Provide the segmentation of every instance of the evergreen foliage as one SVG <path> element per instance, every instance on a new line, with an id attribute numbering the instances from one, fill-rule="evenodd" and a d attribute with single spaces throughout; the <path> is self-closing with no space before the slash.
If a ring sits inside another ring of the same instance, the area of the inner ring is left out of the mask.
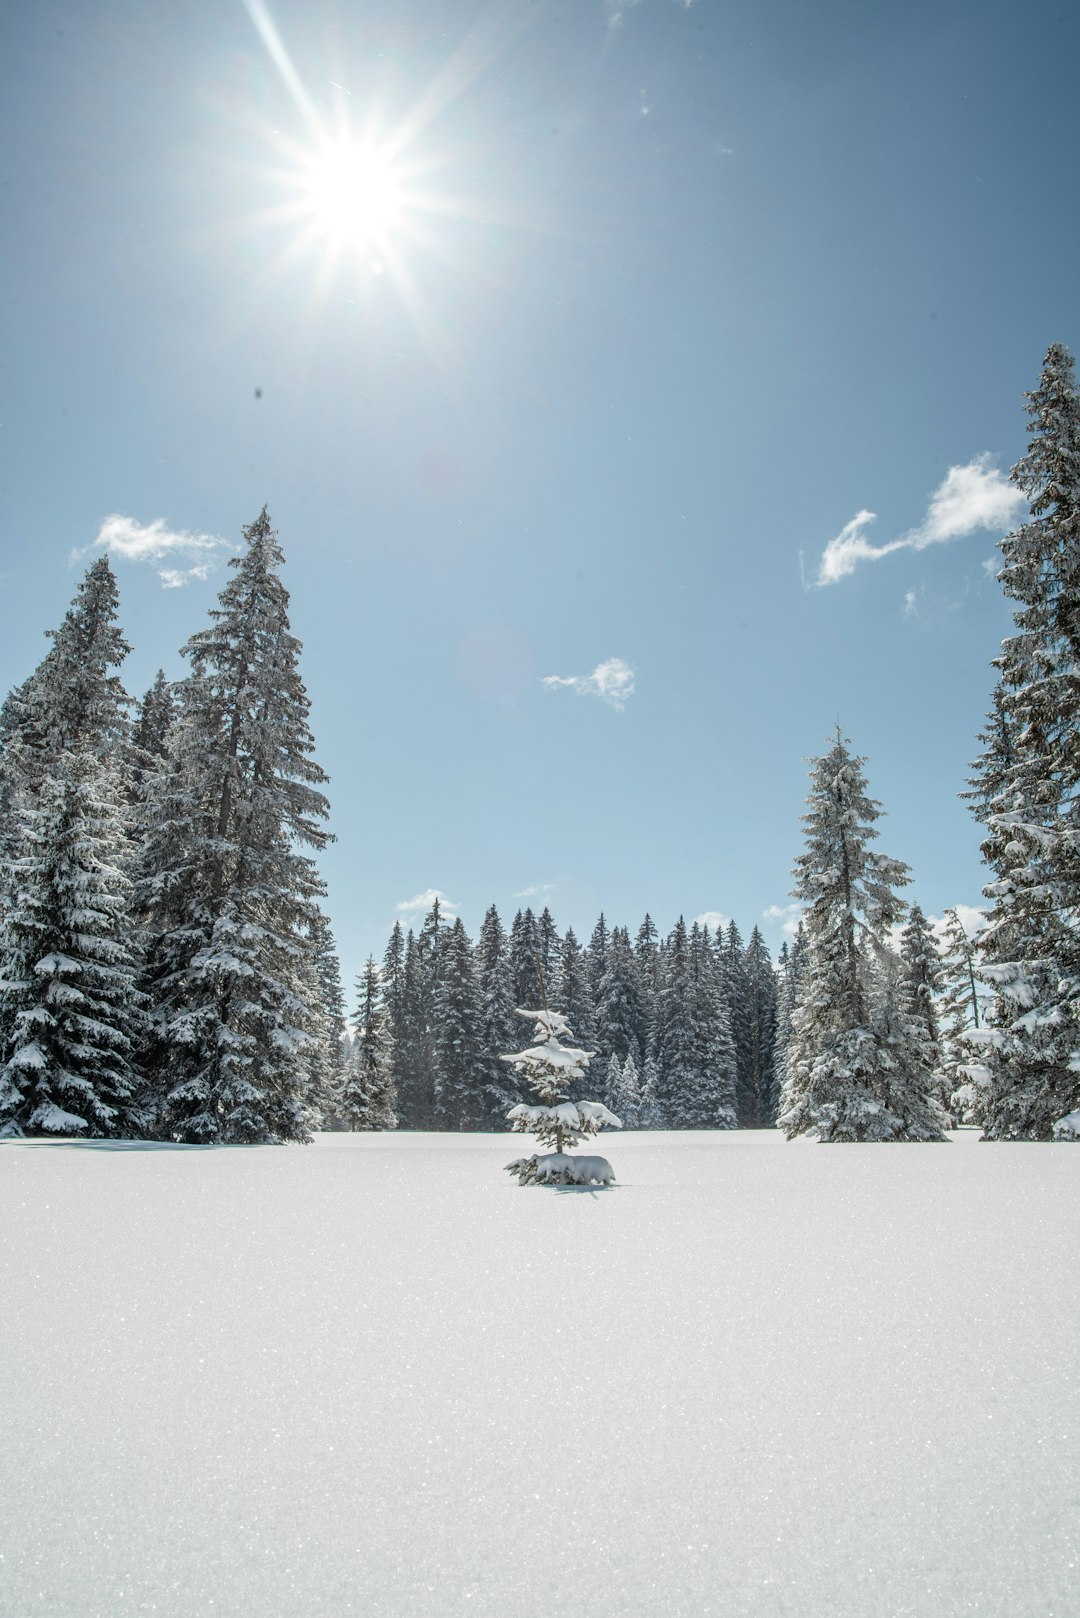
<path id="1" fill-rule="evenodd" d="M 659 1097 L 659 1069 L 655 1054 L 646 1058 L 641 1081 L 641 1096 L 638 1113 L 638 1123 L 641 1128 L 657 1129 L 663 1127 L 663 1109 Z"/>
<path id="2" fill-rule="evenodd" d="M 540 940 L 535 916 L 529 907 L 523 912 L 518 910 L 511 927 L 509 949 L 511 985 L 515 1006 L 541 1005 L 545 999 L 537 967 Z"/>
<path id="3" fill-rule="evenodd" d="M 380 978 L 381 1000 L 385 1012 L 391 1064 L 390 1075 L 396 1104 L 402 1078 L 402 1056 L 407 1035 L 406 1017 L 407 1001 L 406 978 L 406 940 L 400 921 L 395 921 L 384 957 Z"/>
<path id="4" fill-rule="evenodd" d="M 116 671 L 131 649 L 117 623 L 119 604 L 117 585 L 107 557 L 101 557 L 89 568 L 59 629 L 46 632 L 53 646 L 31 676 L 9 695 L 0 711 L 0 917 L 4 910 L 5 874 L 21 854 L 29 834 L 25 816 L 33 813 L 48 776 L 59 771 L 62 758 L 87 754 L 124 771 L 129 737 L 129 699 Z"/>
<path id="5" fill-rule="evenodd" d="M 902 993 L 924 1048 L 924 1062 L 934 1075 L 936 1095 L 946 1115 L 951 1119 L 951 1099 L 953 1084 L 942 1070 L 943 1057 L 937 1001 L 943 985 L 940 956 L 932 929 L 920 906 L 914 902 L 909 908 L 907 921 L 900 936 L 900 958 L 902 965 Z"/>
<path id="6" fill-rule="evenodd" d="M 739 1120 L 742 1127 L 770 1127 L 775 1124 L 778 1096 L 774 1084 L 775 1075 L 778 989 L 776 973 L 762 934 L 755 925 L 743 957 L 743 1003 L 745 1010 L 742 1025 L 745 1041 L 744 1094 L 746 1098 L 746 1110 Z"/>
<path id="7" fill-rule="evenodd" d="M 336 946 L 328 918 L 317 907 L 311 914 L 307 928 L 307 939 L 318 992 L 318 1023 L 314 1025 L 308 1048 L 308 1079 L 311 1101 L 324 1123 L 334 1116 L 350 1052 L 345 1013 L 345 1005 Z"/>
<path id="8" fill-rule="evenodd" d="M 147 980 L 153 1027 L 146 1066 L 160 1079 L 160 1129 L 177 1141 L 235 1143 L 307 1140 L 315 1114 L 309 1080 L 309 1047 L 323 1034 L 323 1007 L 311 945 L 323 885 L 304 847 L 319 850 L 328 842 L 323 772 L 312 758 L 308 700 L 298 672 L 299 644 L 288 628 L 288 594 L 277 573 L 283 558 L 265 509 L 245 532 L 246 550 L 229 564 L 236 570 L 211 613 L 211 626 L 192 637 L 183 651 L 192 671 L 180 689 L 180 714 L 170 733 L 167 756 L 153 776 L 141 859 L 140 904 L 149 938 Z"/>
<path id="9" fill-rule="evenodd" d="M 471 944 L 460 917 L 449 928 L 442 945 L 441 972 L 436 1009 L 436 1072 L 434 1116 L 436 1128 L 476 1130 L 484 1127 L 488 1108 L 479 1035 L 479 1001 Z"/>
<path id="10" fill-rule="evenodd" d="M 336 1107 L 337 1115 L 347 1130 L 393 1130 L 397 1126 L 389 1013 L 385 1006 L 378 968 L 370 956 L 358 983 L 358 1007 L 354 1022 L 354 1040 L 353 1051 L 345 1069 Z"/>
<path id="11" fill-rule="evenodd" d="M 985 1121 L 985 1066 L 972 1042 L 972 1036 L 977 1036 L 982 1024 L 978 979 L 979 953 L 976 940 L 968 934 L 956 910 L 945 910 L 941 967 L 942 989 L 940 1005 L 943 1080 L 949 1092 L 947 1109 L 957 1122 L 982 1126 Z"/>
<path id="12" fill-rule="evenodd" d="M 124 805 L 130 788 L 128 697 L 116 671 L 130 649 L 118 625 L 118 591 L 107 557 L 101 557 L 89 568 L 59 629 L 48 632 L 52 647 L 32 675 L 9 695 L 0 714 L 0 1130 L 9 1133 L 76 1133 L 108 1136 L 136 1130 L 143 1124 L 131 1054 L 141 1023 L 141 1003 L 133 982 L 136 942 L 129 914 L 129 838 Z"/>
<path id="13" fill-rule="evenodd" d="M 568 1023 L 578 1031 L 578 1036 L 587 1047 L 595 1042 L 594 1003 L 585 955 L 572 928 L 568 928 L 562 941 L 555 995 L 558 1003 L 563 1006 Z"/>
<path id="14" fill-rule="evenodd" d="M 794 895 L 808 906 L 805 918 L 806 961 L 786 1054 L 787 1077 L 781 1094 L 779 1124 L 789 1138 L 807 1132 L 824 1141 L 942 1140 L 945 1117 L 931 1093 L 933 1081 L 921 1040 L 902 996 L 898 967 L 887 946 L 887 932 L 901 919 L 904 907 L 895 890 L 909 880 L 907 866 L 871 850 L 881 806 L 867 795 L 863 759 L 853 756 L 838 729 L 832 748 L 812 764 L 805 851 L 796 859 Z"/>
<path id="15" fill-rule="evenodd" d="M 546 904 L 536 924 L 536 947 L 539 955 L 541 971 L 544 985 L 549 987 L 555 984 L 559 974 L 561 950 L 561 941 L 555 921 L 548 906 Z M 518 1003 L 527 1004 L 535 1003 L 529 999 Z"/>
<path id="16" fill-rule="evenodd" d="M 650 914 L 646 913 L 636 935 L 634 946 L 634 957 L 638 989 L 639 1022 L 637 1030 L 637 1048 L 644 1061 L 654 1049 L 656 1010 L 661 978 L 661 954 L 659 934 Z"/>
<path id="17" fill-rule="evenodd" d="M 90 752 L 65 752 L 53 760 L 37 795 L 37 808 L 24 810 L 23 854 L 16 859 L 0 963 L 0 1136 L 54 1134 L 117 1137 L 139 1129 L 138 1080 L 131 1061 L 144 1019 L 129 945 L 128 882 L 122 867 L 125 840 L 117 772 Z"/>
<path id="18" fill-rule="evenodd" d="M 940 1029 L 936 1005 L 942 986 L 941 962 L 933 931 L 920 906 L 914 902 L 909 908 L 907 921 L 900 936 L 900 956 L 904 969 L 904 983 L 911 1010 L 923 1027 L 927 1044 L 936 1051 L 940 1040 Z"/>
<path id="19" fill-rule="evenodd" d="M 541 1011 L 517 1010 L 517 1015 L 534 1023 L 533 1044 L 518 1053 L 503 1055 L 503 1061 L 514 1068 L 533 1092 L 536 1101 L 517 1105 L 507 1114 L 512 1130 L 535 1134 L 540 1147 L 554 1147 L 554 1151 L 520 1158 L 505 1166 L 523 1185 L 537 1183 L 558 1185 L 609 1184 L 614 1178 L 610 1165 L 601 1157 L 575 1156 L 568 1150 L 606 1126 L 618 1128 L 621 1122 L 601 1102 L 568 1100 L 567 1092 L 570 1082 L 583 1078 L 591 1053 L 563 1042 L 573 1037 L 565 1017 L 546 1008 Z"/>
<path id="20" fill-rule="evenodd" d="M 641 1104 L 641 1089 L 636 1062 L 631 1051 L 619 1068 L 613 1083 L 609 1078 L 609 1097 L 607 1103 L 612 1113 L 619 1117 L 623 1128 L 638 1127 Z M 618 1061 L 613 1057 L 612 1062 Z"/>
<path id="21" fill-rule="evenodd" d="M 606 1066 L 606 1075 L 604 1087 L 604 1097 L 605 1105 L 615 1111 L 615 1097 L 621 1085 L 623 1064 L 617 1055 L 612 1054 L 608 1059 Z"/>
<path id="22" fill-rule="evenodd" d="M 1005 594 L 1015 603 L 1015 633 L 1004 641 L 997 663 L 1000 680 L 970 796 L 987 833 L 982 850 L 995 878 L 984 890 L 993 906 L 982 942 L 982 974 L 996 992 L 985 1024 L 975 1035 L 985 1054 L 979 1079 L 985 1092 L 985 1136 L 995 1140 L 1055 1138 L 1055 1124 L 1080 1106 L 1080 808 L 1080 485 L 1080 402 L 1071 354 L 1057 342 L 1047 351 L 1038 388 L 1027 396 L 1031 433 L 1027 452 L 1011 471 L 1012 480 L 1027 498 L 1031 517 L 1003 539 L 1000 579 Z"/>
<path id="23" fill-rule="evenodd" d="M 641 1021 L 641 1012 L 636 969 L 628 932 L 620 926 L 612 929 L 605 954 L 606 966 L 599 980 L 594 1021 L 595 1039 L 599 1055 L 618 1057 L 620 1064 L 630 1053 L 639 1054 L 638 1033 Z"/>
<path id="24" fill-rule="evenodd" d="M 716 952 L 721 988 L 728 1011 L 735 1054 L 737 1079 L 736 1102 L 739 1124 L 752 1127 L 758 1111 L 750 1027 L 745 953 L 741 935 L 736 923 L 732 919 L 726 929 L 717 928 Z"/>
<path id="25" fill-rule="evenodd" d="M 153 683 L 138 705 L 131 733 L 132 775 L 133 795 L 137 800 L 141 795 L 141 789 L 146 778 L 166 755 L 169 736 L 177 715 L 177 700 L 173 685 L 167 680 L 163 671 L 159 669 Z"/>
<path id="26" fill-rule="evenodd" d="M 684 920 L 681 916 L 666 941 L 656 1017 L 656 1056 L 658 1071 L 657 1105 L 660 1119 L 654 1127 L 693 1127 L 688 1099 L 693 1090 L 697 1071 L 698 1043 L 693 1013 L 694 983 L 689 950 L 689 939 Z"/>
<path id="27" fill-rule="evenodd" d="M 683 1122 L 687 1128 L 737 1128 L 737 1050 L 732 1032 L 730 1003 L 726 986 L 717 957 L 710 945 L 708 930 L 694 923 L 689 936 L 689 962 L 691 975 L 690 1012 L 694 1057 L 692 1076 L 681 1097 Z"/>
<path id="28" fill-rule="evenodd" d="M 800 919 L 792 945 L 783 944 L 777 971 L 777 1028 L 774 1059 L 774 1071 L 771 1097 L 774 1122 L 779 1110 L 780 1094 L 790 1075 L 788 1058 L 791 1042 L 794 1011 L 798 1001 L 799 989 L 805 964 L 806 951 L 804 926 Z"/>
<path id="29" fill-rule="evenodd" d="M 586 966 L 594 1005 L 598 1003 L 600 996 L 600 985 L 607 968 L 607 958 L 610 934 L 605 915 L 601 913 L 594 928 L 585 952 Z"/>
<path id="30" fill-rule="evenodd" d="M 478 1060 L 483 1098 L 483 1127 L 499 1127 L 515 1099 L 506 1071 L 498 1056 L 515 1038 L 514 1003 L 510 971 L 507 937 L 496 907 L 492 904 L 486 913 L 476 945 L 476 969 L 478 1004 Z"/>
<path id="31" fill-rule="evenodd" d="M 400 1060 L 397 1076 L 398 1094 L 397 1110 L 402 1127 L 424 1129 L 436 1128 L 436 1098 L 438 1017 L 444 938 L 447 931 L 439 900 L 436 896 L 417 936 L 410 930 L 406 941 Z"/>

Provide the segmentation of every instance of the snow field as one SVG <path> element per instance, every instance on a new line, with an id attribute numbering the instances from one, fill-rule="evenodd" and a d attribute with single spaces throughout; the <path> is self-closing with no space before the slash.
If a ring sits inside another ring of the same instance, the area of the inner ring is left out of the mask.
<path id="1" fill-rule="evenodd" d="M 15 1141 L 0 1146 L 0 1338 L 5 1388 L 0 1475 L 0 1611 L 5 1617 L 314 1618 L 544 1618 L 561 1610 L 643 1618 L 1069 1618 L 1077 1612 L 1080 1437 L 1076 1391 L 1080 1154 L 1063 1145 L 984 1145 L 965 1132 L 946 1145 L 822 1147 L 765 1132 L 606 1136 L 619 1184 L 609 1190 L 519 1188 L 501 1167 L 521 1150 L 514 1136 L 322 1135 L 313 1147 L 213 1149 Z"/>

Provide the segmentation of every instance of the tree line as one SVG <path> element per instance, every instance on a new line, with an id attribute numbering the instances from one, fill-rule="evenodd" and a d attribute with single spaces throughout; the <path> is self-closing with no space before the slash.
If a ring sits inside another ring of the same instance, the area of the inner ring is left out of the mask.
<path id="1" fill-rule="evenodd" d="M 314 1127 L 500 1128 L 514 1101 L 500 1055 L 514 1048 L 513 1007 L 554 1004 L 591 1051 L 609 1108 L 639 1127 L 770 1127 L 827 1140 L 939 1140 L 951 1122 L 979 1123 L 988 1139 L 1080 1139 L 1080 401 L 1069 351 L 1052 344 L 1028 406 L 1032 439 L 1010 476 L 1028 500 L 1031 517 L 1003 540 L 1002 589 L 1015 604 L 1015 633 L 1003 642 L 983 745 L 966 796 L 983 829 L 990 913 L 977 943 L 950 914 L 941 950 L 923 913 L 900 896 L 909 869 L 872 848 L 882 807 L 869 796 L 864 764 L 840 732 L 812 766 L 804 848 L 794 872 L 804 922 L 774 967 L 760 933 L 680 921 L 662 938 L 647 915 L 635 935 L 600 918 L 584 946 L 545 912 L 520 911 L 507 931 L 493 905 L 475 941 L 436 904 L 416 933 L 395 926 L 382 963 L 367 962 L 350 1031 L 316 855 L 329 839 L 325 775 L 316 760 L 276 536 L 263 509 L 204 628 L 182 648 L 189 672 L 172 684 L 161 673 L 140 703 L 131 703 L 118 673 L 129 647 L 119 627 L 117 586 L 106 556 L 92 564 L 42 663 L 0 708 L 0 1134 L 140 1135 L 193 1143 L 308 1140 Z"/>
<path id="2" fill-rule="evenodd" d="M 514 1008 L 558 1007 L 579 1042 L 593 1053 L 588 1084 L 628 1127 L 725 1128 L 768 1126 L 775 1121 L 779 1093 L 775 1063 L 779 983 L 770 953 L 757 927 L 745 945 L 735 922 L 717 929 L 681 918 L 665 938 L 647 914 L 634 935 L 601 915 L 583 947 L 571 927 L 561 934 L 550 911 L 518 910 L 508 933 L 494 904 L 488 909 L 474 945 L 460 919 L 447 920 L 437 898 L 418 932 L 395 923 L 381 966 L 369 960 L 360 985 L 360 1007 L 338 1119 L 346 1127 L 366 1127 L 372 1096 L 387 1097 L 400 1125 L 419 1128 L 503 1128 L 508 1110 L 520 1100 L 502 1057 L 520 1041 Z"/>

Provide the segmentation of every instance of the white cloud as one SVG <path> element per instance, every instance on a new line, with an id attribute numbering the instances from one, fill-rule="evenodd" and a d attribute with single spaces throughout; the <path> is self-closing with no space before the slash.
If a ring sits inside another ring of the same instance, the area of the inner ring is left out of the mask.
<path id="1" fill-rule="evenodd" d="M 718 928 L 726 928 L 732 919 L 724 913 L 714 910 L 708 910 L 693 918 L 697 924 L 703 927 L 707 926 L 714 931 Z"/>
<path id="2" fill-rule="evenodd" d="M 398 903 L 395 908 L 397 913 L 404 915 L 410 915 L 414 913 L 427 913 L 438 899 L 442 913 L 448 914 L 457 910 L 458 906 L 440 890 L 430 888 L 409 899 Z"/>
<path id="3" fill-rule="evenodd" d="M 876 560 L 899 550 L 922 550 L 931 545 L 966 536 L 978 530 L 1004 531 L 1011 525 L 1025 504 L 1024 497 L 991 462 L 990 454 L 983 453 L 967 464 L 950 467 L 941 485 L 932 493 L 923 522 L 897 539 L 876 547 L 868 541 L 865 531 L 876 519 L 874 513 L 863 508 L 824 549 L 816 582 L 820 588 L 850 575 L 861 560 Z"/>
<path id="4" fill-rule="evenodd" d="M 772 905 L 766 908 L 762 913 L 764 919 L 782 922 L 782 932 L 793 937 L 796 935 L 803 912 L 803 907 L 797 903 L 791 903 L 785 906 Z"/>
<path id="5" fill-rule="evenodd" d="M 932 544 L 965 536 L 980 529 L 991 530 L 1006 530 L 1026 503 L 1023 494 L 991 463 L 992 457 L 985 452 L 966 465 L 950 467 L 945 479 L 933 495 L 923 524 L 908 537 L 914 549 L 921 550 Z"/>
<path id="6" fill-rule="evenodd" d="M 875 547 L 866 539 L 864 530 L 876 520 L 876 514 L 863 508 L 848 522 L 837 536 L 827 544 L 822 556 L 817 582 L 819 586 L 834 582 L 852 573 L 860 560 L 879 558 L 901 547 L 902 542 L 897 541 L 881 547 Z"/>
<path id="7" fill-rule="evenodd" d="M 125 561 L 150 563 L 155 566 L 164 588 L 179 588 L 194 580 L 204 581 L 234 547 L 228 542 L 214 535 L 170 529 L 162 517 L 145 524 L 132 517 L 114 513 L 104 519 L 97 535 L 90 545 L 72 553 L 73 560 L 93 550 L 107 550 L 114 556 Z M 190 565 L 183 567 L 160 565 L 167 560 L 187 559 Z"/>
<path id="8" fill-rule="evenodd" d="M 162 582 L 164 588 L 179 588 L 194 580 L 205 581 L 208 577 L 213 565 L 209 563 L 194 565 L 189 569 L 158 568 L 158 575 Z"/>
<path id="9" fill-rule="evenodd" d="M 587 676 L 560 677 L 552 675 L 543 678 L 541 683 L 548 688 L 569 687 L 574 689 L 578 695 L 595 695 L 617 710 L 621 710 L 635 690 L 635 676 L 633 668 L 623 660 L 616 657 L 601 663 Z"/>
<path id="10" fill-rule="evenodd" d="M 918 617 L 918 604 L 919 590 L 914 588 L 908 590 L 905 594 L 902 616 L 906 619 L 913 619 Z"/>
<path id="11" fill-rule="evenodd" d="M 552 883 L 531 884 L 523 890 L 511 894 L 513 898 L 529 898 L 548 893 L 554 890 L 556 884 Z"/>

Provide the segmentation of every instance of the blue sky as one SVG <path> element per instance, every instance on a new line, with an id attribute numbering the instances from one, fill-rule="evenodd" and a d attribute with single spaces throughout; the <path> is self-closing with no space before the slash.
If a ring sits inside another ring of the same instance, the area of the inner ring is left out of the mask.
<path id="1" fill-rule="evenodd" d="M 140 692 L 197 627 L 222 584 L 221 558 L 265 502 L 279 531 L 338 840 L 325 866 L 346 973 L 382 947 L 399 905 L 433 888 L 449 895 L 473 932 L 491 900 L 509 917 L 525 892 L 581 932 L 601 909 L 626 923 L 719 911 L 778 940 L 798 834 L 807 765 L 839 717 L 888 812 L 879 846 L 914 866 L 913 895 L 930 911 L 979 899 L 978 830 L 957 798 L 990 694 L 989 661 L 1011 620 L 989 564 L 1015 511 L 1001 478 L 1026 442 L 1022 400 L 1052 339 L 1077 347 L 1075 162 L 1080 111 L 1061 74 L 1080 46 L 1078 14 L 1061 3 L 789 3 L 480 4 L 121 0 L 95 7 L 38 0 L 6 16 L 0 159 L 8 234 L 3 283 L 0 685 L 6 690 L 34 667 L 96 544 L 110 542 L 121 583 L 130 688 Z M 376 152 L 379 225 L 333 217 L 317 158 L 335 139 Z"/>

